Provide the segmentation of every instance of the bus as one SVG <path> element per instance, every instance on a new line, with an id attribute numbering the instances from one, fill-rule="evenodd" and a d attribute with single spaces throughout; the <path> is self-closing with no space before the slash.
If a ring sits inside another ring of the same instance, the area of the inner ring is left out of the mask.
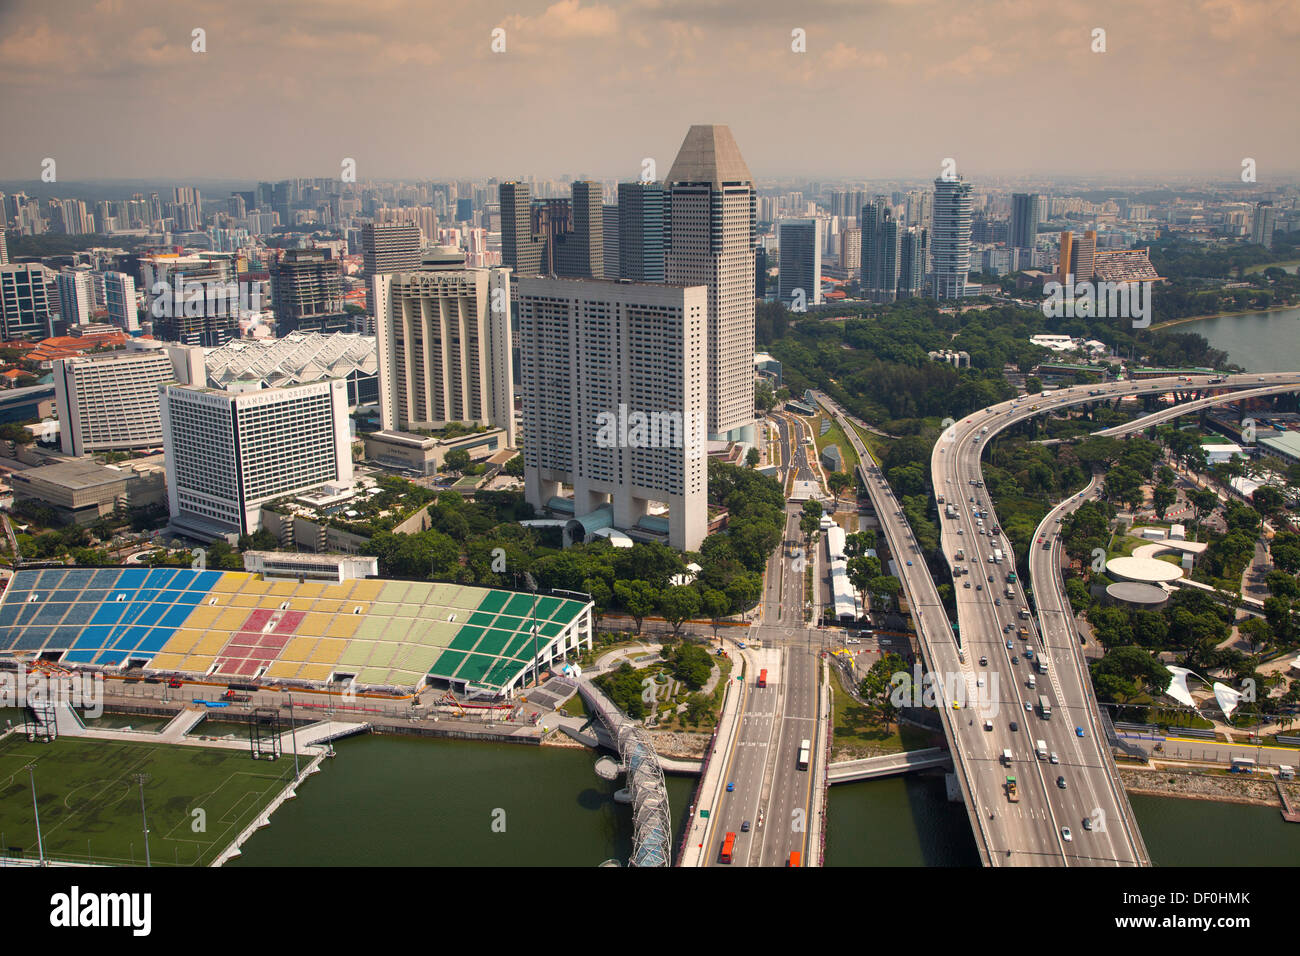
<path id="1" fill-rule="evenodd" d="M 731 864 L 732 860 L 733 852 L 736 839 L 736 833 L 732 832 L 727 832 L 721 848 L 719 859 L 721 863 Z"/>
<path id="2" fill-rule="evenodd" d="M 757 680 L 757 688 L 763 688 L 767 687 L 767 670 L 762 668 Z"/>
<path id="3" fill-rule="evenodd" d="M 791 851 L 788 858 L 787 867 L 797 867 L 801 866 L 801 853 L 798 851 Z"/>
<path id="4" fill-rule="evenodd" d="M 1051 704 L 1046 696 L 1040 694 L 1038 699 L 1040 712 L 1043 719 L 1046 720 L 1050 719 L 1051 715 Z"/>
<path id="5" fill-rule="evenodd" d="M 809 766 L 811 747 L 811 743 L 810 739 L 802 739 L 798 757 L 798 770 L 807 770 Z"/>

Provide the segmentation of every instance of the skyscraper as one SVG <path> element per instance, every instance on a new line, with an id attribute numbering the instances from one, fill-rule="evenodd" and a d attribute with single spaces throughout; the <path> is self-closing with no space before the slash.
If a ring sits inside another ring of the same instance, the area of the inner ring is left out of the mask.
<path id="1" fill-rule="evenodd" d="M 885 196 L 876 196 L 861 209 L 861 295 L 873 303 L 886 303 L 896 301 L 899 282 L 900 262 L 900 227 Z"/>
<path id="2" fill-rule="evenodd" d="M 344 311 L 342 261 L 334 258 L 330 249 L 298 249 L 285 251 L 282 257 L 272 262 L 270 270 L 273 306 L 275 314 L 276 335 L 283 336 L 293 331 L 330 333 L 349 330 L 352 318 Z"/>
<path id="3" fill-rule="evenodd" d="M 705 285 L 708 290 L 707 374 L 708 428 L 713 436 L 744 427 L 750 440 L 753 432 L 753 358 L 755 335 L 755 309 L 754 288 L 756 229 L 756 187 L 728 126 L 695 125 L 690 128 L 665 181 L 667 219 L 665 281 L 686 286 Z"/>
<path id="4" fill-rule="evenodd" d="M 517 291 L 522 358 L 523 449 L 526 499 L 537 508 L 548 507 L 566 484 L 573 486 L 573 532 L 580 541 L 590 532 L 612 527 L 652 540 L 665 538 L 676 549 L 698 549 L 707 529 L 707 470 L 705 406 L 707 289 L 622 281 L 520 278 Z M 649 514 L 651 501 L 669 505 L 668 520 Z"/>
<path id="5" fill-rule="evenodd" d="M 972 186 L 959 177 L 952 180 L 936 179 L 934 183 L 933 226 L 929 237 L 933 267 L 931 296 L 940 299 L 956 299 L 964 296 L 970 267 L 970 244 L 972 213 Z"/>
<path id="6" fill-rule="evenodd" d="M 899 266 L 897 290 L 897 299 L 920 297 L 924 291 L 928 245 L 928 234 L 926 229 L 919 227 L 910 227 L 905 231 L 901 232 L 899 246 Z"/>
<path id="7" fill-rule="evenodd" d="M 52 336 L 49 296 L 45 278 L 46 269 L 38 263 L 26 263 L 0 266 L 0 338 L 8 339 Z"/>
<path id="8" fill-rule="evenodd" d="M 570 229 L 554 239 L 556 246 L 553 257 L 555 273 L 560 276 L 579 278 L 602 278 L 604 273 L 603 230 L 604 215 L 603 190 L 600 183 L 589 181 L 575 181 L 572 186 Z"/>
<path id="9" fill-rule="evenodd" d="M 373 291 L 378 349 L 381 426 L 386 430 L 437 429 L 452 421 L 496 426 L 506 430 L 507 445 L 515 446 L 514 397 L 510 325 L 511 282 L 509 269 L 465 268 L 462 262 L 447 262 L 430 255 L 421 269 L 376 276 Z"/>
<path id="10" fill-rule="evenodd" d="M 512 269 L 516 277 L 537 275 L 542 272 L 543 252 L 544 243 L 533 235 L 533 219 L 530 187 L 525 183 L 513 181 L 500 183 L 499 191 L 501 226 L 501 249 L 503 266 Z"/>
<path id="11" fill-rule="evenodd" d="M 619 208 L 616 204 L 604 204 L 603 209 L 603 245 L 604 265 L 603 274 L 605 278 L 615 279 L 620 277 Z"/>
<path id="12" fill-rule="evenodd" d="M 778 269 L 778 297 L 785 306 L 804 310 L 808 305 L 821 304 L 821 220 L 816 219 L 782 220 L 778 225 L 779 258 Z"/>
<path id="13" fill-rule="evenodd" d="M 1067 283 L 1072 276 L 1074 282 L 1084 282 L 1091 281 L 1093 277 L 1097 233 L 1093 230 L 1089 230 L 1078 236 L 1068 231 L 1060 233 L 1057 278 L 1061 283 Z"/>
<path id="14" fill-rule="evenodd" d="M 413 223 L 368 223 L 362 229 L 363 272 L 367 281 L 380 274 L 416 268 L 420 262 L 420 228 Z"/>
<path id="15" fill-rule="evenodd" d="M 663 282 L 665 275 L 664 252 L 664 188 L 662 182 L 624 182 L 618 184 L 619 246 L 619 277 L 648 282 Z"/>
<path id="16" fill-rule="evenodd" d="M 340 379 L 238 393 L 198 387 L 162 385 L 161 412 L 171 524 L 180 530 L 210 540 L 230 534 L 249 534 L 261 528 L 261 504 L 286 495 L 298 494 L 326 485 L 342 494 L 353 482 L 353 470 L 347 408 L 347 384 Z"/>
<path id="17" fill-rule="evenodd" d="M 1015 249 L 1033 249 L 1036 243 L 1037 227 L 1041 214 L 1041 199 L 1038 194 L 1026 193 L 1015 193 L 1012 197 L 1012 210 L 1008 241 L 1008 247 Z"/>
<path id="18" fill-rule="evenodd" d="M 104 277 L 105 296 L 109 322 L 126 332 L 136 332 L 140 329 L 136 296 L 135 282 L 132 276 L 122 272 L 105 272 Z"/>
<path id="19" fill-rule="evenodd" d="M 1251 224 L 1251 242 L 1271 249 L 1275 224 L 1275 210 L 1271 201 L 1263 201 L 1255 204 Z"/>
<path id="20" fill-rule="evenodd" d="M 65 267 L 57 274 L 56 279 L 60 302 L 60 310 L 63 323 L 67 327 L 91 324 L 94 304 L 93 285 L 89 271 L 84 268 L 73 268 Z"/>

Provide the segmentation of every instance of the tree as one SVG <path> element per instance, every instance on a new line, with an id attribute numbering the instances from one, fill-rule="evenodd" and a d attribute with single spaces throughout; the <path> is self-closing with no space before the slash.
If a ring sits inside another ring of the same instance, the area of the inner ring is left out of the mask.
<path id="1" fill-rule="evenodd" d="M 899 673 L 908 673 L 906 662 L 898 655 L 892 653 L 884 656 L 873 665 L 859 686 L 859 694 L 872 712 L 885 722 L 886 731 L 890 728 L 896 709 L 893 698 L 893 675 Z"/>
<path id="2" fill-rule="evenodd" d="M 659 599 L 659 591 L 645 580 L 620 581 L 615 582 L 614 593 L 622 606 L 633 619 L 636 625 L 636 633 L 640 637 L 643 619 L 655 609 Z"/>
<path id="3" fill-rule="evenodd" d="M 673 648 L 668 657 L 669 670 L 672 676 L 686 684 L 691 690 L 699 690 L 709 679 L 713 666 L 712 657 L 704 648 L 689 644 L 682 644 Z"/>
<path id="4" fill-rule="evenodd" d="M 748 467 L 752 468 L 756 467 L 761 459 L 760 453 L 757 447 L 750 447 L 746 455 L 746 463 Z"/>
<path id="5" fill-rule="evenodd" d="M 837 501 L 845 490 L 853 483 L 853 479 L 846 473 L 836 471 L 827 476 L 827 482 Z"/>
<path id="6" fill-rule="evenodd" d="M 660 593 L 659 608 L 665 619 L 672 625 L 674 638 L 679 638 L 682 623 L 699 613 L 700 603 L 698 592 L 690 585 L 675 585 Z"/>
<path id="7" fill-rule="evenodd" d="M 1167 484 L 1160 484 L 1153 491 L 1153 506 L 1159 519 L 1163 521 L 1168 509 L 1177 501 L 1177 493 L 1175 488 Z"/>
<path id="8" fill-rule="evenodd" d="M 468 451 L 460 448 L 449 450 L 444 458 L 444 470 L 455 471 L 462 471 L 469 465 L 471 460 Z"/>
<path id="9" fill-rule="evenodd" d="M 510 476 L 520 478 L 524 477 L 524 463 L 522 455 L 517 455 L 507 461 L 503 468 L 504 473 Z"/>
<path id="10" fill-rule="evenodd" d="M 701 596 L 701 605 L 704 612 L 710 619 L 712 626 L 714 639 L 717 640 L 717 633 L 720 622 L 731 610 L 731 603 L 728 597 L 724 592 L 711 588 L 705 588 Z"/>

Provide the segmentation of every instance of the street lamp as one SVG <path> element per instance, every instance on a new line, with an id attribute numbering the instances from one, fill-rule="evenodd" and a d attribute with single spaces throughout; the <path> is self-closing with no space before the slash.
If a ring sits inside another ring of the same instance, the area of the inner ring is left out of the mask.
<path id="1" fill-rule="evenodd" d="M 145 781 L 150 778 L 148 774 L 140 773 L 134 775 L 138 781 L 140 796 L 142 818 L 142 822 L 146 859 L 146 866 L 151 868 L 151 863 L 148 836 L 149 832 L 145 810 L 144 793 L 143 789 Z"/>
<path id="2" fill-rule="evenodd" d="M 40 827 L 39 815 L 34 780 L 34 775 L 35 761 L 26 765 L 31 783 L 33 805 L 38 841 L 38 847 L 40 862 L 43 867 L 45 862 L 43 847 L 43 840 Z"/>

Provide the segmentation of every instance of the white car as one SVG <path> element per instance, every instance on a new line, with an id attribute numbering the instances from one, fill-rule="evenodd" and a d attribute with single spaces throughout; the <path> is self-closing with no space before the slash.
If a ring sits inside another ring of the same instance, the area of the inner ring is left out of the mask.
<path id="1" fill-rule="evenodd" d="M 1064 842 L 1072 842 L 1072 834 L 1070 828 L 1067 826 L 1061 828 L 1061 836 Z"/>
<path id="2" fill-rule="evenodd" d="M 1059 764 L 1059 758 L 1056 752 L 1051 752 L 1049 758 L 1049 764 Z"/>

